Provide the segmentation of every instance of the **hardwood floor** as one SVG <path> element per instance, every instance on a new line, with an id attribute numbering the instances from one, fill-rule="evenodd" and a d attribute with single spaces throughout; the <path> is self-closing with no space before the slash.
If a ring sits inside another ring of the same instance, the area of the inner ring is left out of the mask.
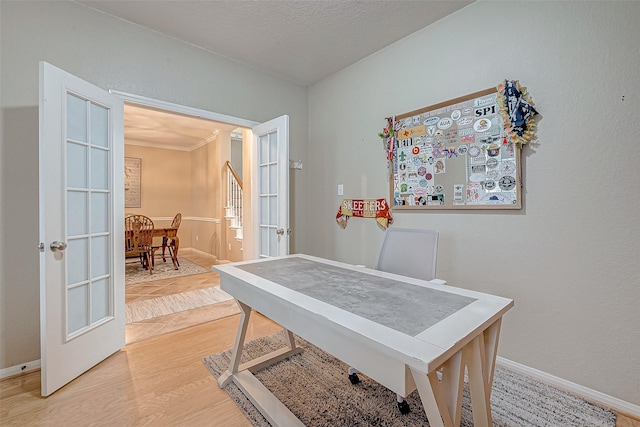
<path id="1" fill-rule="evenodd" d="M 232 347 L 240 316 L 229 317 L 131 344 L 47 398 L 40 397 L 40 372 L 36 371 L 0 381 L 0 425 L 5 426 L 204 426 L 251 427 L 250 423 L 224 391 L 218 388 L 216 381 L 201 362 L 203 357 Z M 274 333 L 280 329 L 276 324 L 254 312 L 248 331 L 249 339 Z M 616 427 L 640 427 L 640 421 L 619 415 Z"/>
<path id="2" fill-rule="evenodd" d="M 188 249 L 180 250 L 180 259 L 186 259 L 198 265 L 207 269 L 207 273 L 158 280 L 154 280 L 153 275 L 148 276 L 152 281 L 129 285 L 126 286 L 125 295 L 125 303 L 152 298 L 195 290 L 213 286 L 219 285 L 219 276 L 215 273 L 211 272 L 210 268 L 214 262 L 212 258 Z M 155 262 L 161 262 L 159 259 Z"/>
<path id="3" fill-rule="evenodd" d="M 629 417 L 622 415 L 619 414 L 617 419 L 616 422 L 616 427 L 640 427 L 640 419 L 636 418 Z"/>
<path id="4" fill-rule="evenodd" d="M 0 380 L 0 425 L 7 426 L 206 426 L 250 427 L 250 423 L 224 391 L 218 388 L 216 381 L 202 363 L 202 357 L 232 348 L 239 320 L 238 314 L 214 321 L 198 322 L 193 327 L 186 324 L 179 330 L 167 332 L 136 342 L 127 344 L 124 348 L 47 398 L 40 397 L 40 372 L 36 371 Z M 251 339 L 277 332 L 281 327 L 257 313 L 253 313 L 246 337 Z M 149 295 L 163 295 L 192 285 L 168 284 L 162 289 L 149 289 Z M 619 415 L 616 427 L 640 427 L 640 420 Z"/>
<path id="5" fill-rule="evenodd" d="M 220 318 L 235 314 L 239 311 L 234 301 L 230 301 L 212 305 L 137 322 L 126 325 L 126 344 L 132 343 L 158 335 L 172 332 Z M 127 303 L 206 288 L 219 285 L 219 275 L 209 270 L 214 262 L 211 258 L 188 249 L 180 251 L 180 259 L 186 259 L 210 271 L 205 273 L 140 283 L 126 286 L 125 299 Z"/>
<path id="6" fill-rule="evenodd" d="M 202 357 L 232 348 L 239 319 L 238 315 L 229 317 L 127 345 L 121 350 L 47 398 L 40 397 L 40 372 L 36 371 L 0 381 L 0 425 L 5 426 L 230 426 L 250 427 L 250 423 L 224 391 L 218 388 L 216 381 L 202 363 Z M 247 334 L 252 338 L 272 334 L 279 330 L 279 326 L 258 314 L 254 314 Z"/>

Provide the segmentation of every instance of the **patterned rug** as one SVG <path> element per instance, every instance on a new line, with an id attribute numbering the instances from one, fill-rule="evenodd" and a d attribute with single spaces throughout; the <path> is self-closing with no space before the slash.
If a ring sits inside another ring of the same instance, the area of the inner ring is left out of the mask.
<path id="1" fill-rule="evenodd" d="M 178 270 L 174 269 L 171 260 L 167 257 L 167 262 L 163 262 L 161 257 L 156 257 L 153 274 L 149 274 L 149 271 L 142 268 L 141 264 L 136 260 L 127 260 L 125 267 L 125 285 L 128 285 L 177 277 L 189 275 L 205 273 L 210 271 L 184 258 L 179 258 L 180 266 Z"/>
<path id="2" fill-rule="evenodd" d="M 305 348 L 303 352 L 255 373 L 257 378 L 308 427 L 317 426 L 347 427 L 358 426 L 429 426 L 428 422 L 417 392 L 413 392 L 407 399 L 412 411 L 408 415 L 400 415 L 397 407 L 395 394 L 364 375 L 359 374 L 361 381 L 358 385 L 351 385 L 347 378 L 347 365 L 298 337 L 299 344 Z M 616 420 L 615 413 L 528 377 L 497 366 L 491 400 L 494 426 L 557 426 L 578 427 L 591 426 L 614 427 Z M 284 346 L 284 335 L 280 333 L 249 342 L 244 346 L 243 361 Z M 267 427 L 270 425 L 232 382 L 225 389 L 254 426 Z M 216 378 L 229 367 L 231 349 L 202 359 L 205 365 Z M 468 387 L 465 382 L 461 425 L 467 427 L 473 425 Z"/>
<path id="3" fill-rule="evenodd" d="M 126 324 L 138 322 L 157 317 L 202 307 L 234 299 L 231 296 L 217 287 L 204 288 L 196 290 L 128 303 L 126 305 Z"/>

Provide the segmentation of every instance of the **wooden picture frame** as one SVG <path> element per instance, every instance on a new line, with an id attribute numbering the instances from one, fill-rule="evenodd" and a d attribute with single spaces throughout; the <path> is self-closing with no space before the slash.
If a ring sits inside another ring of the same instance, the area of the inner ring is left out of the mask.
<path id="1" fill-rule="evenodd" d="M 393 123 L 395 131 L 390 179 L 391 208 L 399 210 L 428 209 L 522 209 L 521 146 L 509 141 L 497 101 L 498 89 L 491 88 L 396 116 Z"/>
<path id="2" fill-rule="evenodd" d="M 124 180 L 125 208 L 141 208 L 141 159 L 137 158 L 125 157 L 125 168 L 124 172 L 125 176 Z"/>

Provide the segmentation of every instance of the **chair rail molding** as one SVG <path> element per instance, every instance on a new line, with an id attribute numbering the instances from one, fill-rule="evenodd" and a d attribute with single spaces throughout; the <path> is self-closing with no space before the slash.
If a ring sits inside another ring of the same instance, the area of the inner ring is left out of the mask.
<path id="1" fill-rule="evenodd" d="M 203 222 L 210 222 L 218 224 L 222 222 L 219 218 L 201 217 L 188 216 L 184 216 L 183 215 L 182 220 L 196 221 Z M 172 221 L 174 217 L 152 217 L 153 222 L 154 221 Z"/>

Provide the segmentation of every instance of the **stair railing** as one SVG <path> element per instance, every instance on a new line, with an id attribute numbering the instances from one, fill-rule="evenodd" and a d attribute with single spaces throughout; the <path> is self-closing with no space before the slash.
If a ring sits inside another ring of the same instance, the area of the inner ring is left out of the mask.
<path id="1" fill-rule="evenodd" d="M 242 188 L 243 186 L 242 181 L 238 176 L 229 161 L 226 161 L 227 179 L 227 202 L 225 208 L 225 217 L 229 222 L 229 228 L 235 230 L 235 239 L 241 241 L 243 237 L 242 226 Z"/>

